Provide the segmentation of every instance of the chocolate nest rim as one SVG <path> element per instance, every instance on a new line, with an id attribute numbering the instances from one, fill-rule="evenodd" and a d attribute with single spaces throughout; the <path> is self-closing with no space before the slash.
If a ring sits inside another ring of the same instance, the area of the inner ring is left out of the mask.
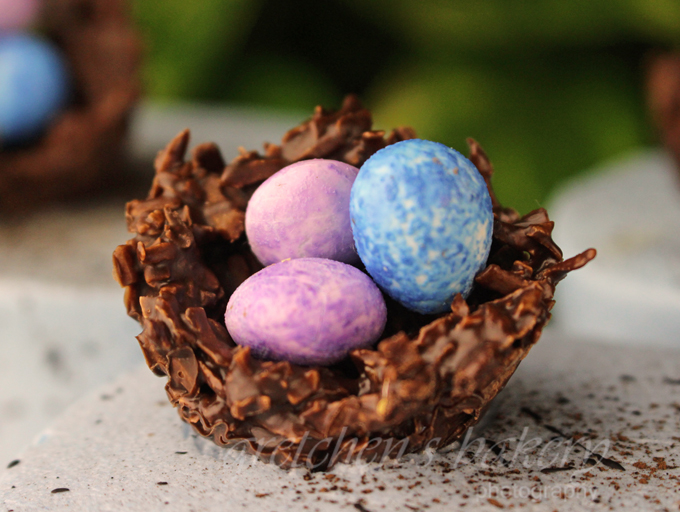
<path id="1" fill-rule="evenodd" d="M 0 153 L 0 207 L 4 212 L 17 213 L 44 206 L 47 202 L 69 198 L 76 198 L 85 191 L 97 188 L 99 181 L 119 168 L 130 114 L 140 94 L 139 70 L 141 62 L 141 43 L 130 18 L 126 0 L 43 0 L 38 25 L 40 32 L 63 52 L 72 77 L 73 92 L 70 104 L 54 118 L 40 137 L 26 145 L 3 149 Z"/>
<path id="2" fill-rule="evenodd" d="M 354 96 L 348 96 L 337 113 L 317 107 L 312 118 L 286 134 L 280 145 L 265 144 L 264 154 L 245 150 L 226 166 L 216 145 L 209 143 L 196 146 L 188 163 L 184 159 L 189 140 L 188 129 L 177 136 L 155 159 L 156 174 L 148 198 L 127 203 L 126 224 L 135 237 L 114 250 L 114 275 L 124 288 L 127 313 L 142 324 L 143 330 L 137 338 L 151 371 L 168 378 L 165 391 L 181 417 L 203 436 L 212 438 L 218 445 L 235 445 L 284 468 L 302 465 L 324 471 L 340 461 L 375 460 L 448 445 L 475 423 L 537 340 L 550 316 L 556 282 L 596 256 L 593 248 L 565 261 L 551 237 L 553 225 L 542 208 L 523 216 L 499 204 L 490 185 L 493 169 L 481 146 L 469 138 L 470 158 L 484 177 L 491 195 L 494 214 L 493 244 L 486 268 L 477 275 L 473 291 L 466 301 L 458 294 L 453 301 L 450 313 L 434 317 L 410 312 L 388 299 L 388 326 L 376 348 L 354 350 L 345 362 L 329 367 L 311 367 L 255 359 L 248 348 L 234 345 L 223 323 L 225 306 L 232 291 L 251 274 L 262 268 L 248 247 L 244 232 L 244 212 L 250 195 L 261 182 L 286 165 L 306 158 L 331 158 L 359 167 L 372 153 L 389 144 L 416 136 L 410 128 L 396 128 L 389 136 L 371 129 L 371 115 Z"/>

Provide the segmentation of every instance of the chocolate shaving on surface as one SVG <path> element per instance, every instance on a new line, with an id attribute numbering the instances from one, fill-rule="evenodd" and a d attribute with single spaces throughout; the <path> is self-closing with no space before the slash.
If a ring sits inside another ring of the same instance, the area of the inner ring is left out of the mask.
<path id="1" fill-rule="evenodd" d="M 48 201 L 77 196 L 84 191 L 95 188 L 105 175 L 118 171 L 129 117 L 140 92 L 138 72 L 141 54 L 141 44 L 127 11 L 128 7 L 126 0 L 44 0 L 39 25 L 45 35 L 57 45 L 63 53 L 69 68 L 73 85 L 72 101 L 64 111 L 60 112 L 37 140 L 18 147 L 0 148 L 0 209 L 15 213 L 42 206 Z"/>
<path id="2" fill-rule="evenodd" d="M 457 294 L 449 313 L 438 317 L 412 313 L 388 299 L 388 327 L 374 350 L 356 349 L 344 363 L 330 367 L 312 367 L 255 359 L 248 348 L 236 346 L 222 323 L 227 300 L 238 285 L 262 267 L 249 249 L 243 227 L 246 204 L 256 185 L 283 166 L 302 158 L 334 158 L 359 166 L 376 150 L 396 141 L 416 136 L 411 129 L 397 129 L 386 139 L 383 132 L 370 131 L 370 114 L 350 95 L 337 113 L 317 108 L 312 119 L 285 134 L 281 146 L 267 145 L 264 155 L 244 151 L 222 170 L 219 153 L 214 145 L 197 146 L 190 162 L 184 161 L 190 135 L 183 131 L 158 155 L 154 180 L 148 199 L 127 203 L 126 220 L 134 238 L 114 251 L 114 275 L 126 289 L 125 302 L 129 314 L 143 325 L 138 340 L 153 373 L 168 376 L 166 392 L 179 413 L 197 432 L 221 445 L 235 445 L 283 467 L 306 464 L 316 469 L 327 469 L 336 463 L 390 456 L 448 445 L 476 423 L 491 400 L 503 388 L 548 321 L 556 283 L 570 271 L 583 266 L 596 255 L 592 249 L 566 261 L 550 237 L 553 225 L 542 208 L 521 217 L 494 199 L 494 238 L 487 268 L 478 275 L 475 288 L 467 301 Z M 472 158 L 490 186 L 492 166 L 478 144 L 470 140 Z"/>

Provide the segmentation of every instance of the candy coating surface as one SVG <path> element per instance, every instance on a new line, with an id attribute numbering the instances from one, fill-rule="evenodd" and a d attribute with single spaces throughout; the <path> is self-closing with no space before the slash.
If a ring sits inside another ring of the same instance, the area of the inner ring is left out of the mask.
<path id="1" fill-rule="evenodd" d="M 360 261 L 355 250 L 349 218 L 349 199 L 351 188 L 358 171 L 355 167 L 338 161 L 319 159 L 312 159 L 289 165 L 266 180 L 256 191 L 250 200 L 246 211 L 245 228 L 253 252 L 265 266 L 289 258 L 302 258 L 306 257 L 327 258 L 348 263 L 354 263 Z"/>
<path id="2" fill-rule="evenodd" d="M 21 142 L 36 136 L 66 103 L 69 95 L 69 79 L 65 63 L 59 51 L 50 43 L 42 39 L 26 35 L 10 35 L 0 38 L 0 140 L 3 144 Z"/>
<path id="3" fill-rule="evenodd" d="M 412 139 L 391 145 L 377 152 L 362 167 L 351 192 L 350 211 L 356 248 L 368 272 L 384 291 L 410 309 L 423 313 L 446 312 L 455 293 L 469 294 L 475 275 L 485 264 L 490 249 L 493 221 L 491 200 L 483 178 L 473 164 L 458 152 L 442 144 L 424 140 Z"/>
<path id="4" fill-rule="evenodd" d="M 249 346 L 256 355 L 266 359 L 285 360 L 304 365 L 325 365 L 342 360 L 351 349 L 373 345 L 383 331 L 386 320 L 386 308 L 381 292 L 368 276 L 352 266 L 332 260 L 313 258 L 302 258 L 282 262 L 269 266 L 250 277 L 233 293 L 228 303 L 225 315 L 227 329 L 237 344 Z"/>

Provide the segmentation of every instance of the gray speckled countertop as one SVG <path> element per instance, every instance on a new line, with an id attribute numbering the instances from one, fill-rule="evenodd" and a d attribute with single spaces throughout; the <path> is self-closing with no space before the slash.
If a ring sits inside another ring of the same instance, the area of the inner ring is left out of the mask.
<path id="1" fill-rule="evenodd" d="M 162 381 L 142 367 L 76 403 L 8 468 L 0 470 L 0 508 L 3 512 L 43 510 L 178 510 L 311 510 L 408 511 L 417 510 L 493 510 L 514 508 L 531 511 L 614 510 L 677 510 L 680 506 L 680 352 L 671 349 L 618 347 L 565 338 L 549 330 L 528 356 L 499 399 L 495 414 L 485 429 L 474 431 L 464 449 L 458 442 L 442 453 L 428 453 L 395 462 L 347 465 L 339 464 L 328 473 L 311 473 L 305 468 L 284 471 L 233 449 L 222 449 L 194 435 L 167 402 Z"/>

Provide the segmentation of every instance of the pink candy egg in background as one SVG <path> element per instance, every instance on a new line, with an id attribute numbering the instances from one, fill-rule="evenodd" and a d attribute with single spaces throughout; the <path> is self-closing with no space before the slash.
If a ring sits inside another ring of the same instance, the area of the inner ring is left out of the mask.
<path id="1" fill-rule="evenodd" d="M 2 36 L 2 32 L 24 30 L 33 25 L 37 18 L 42 2 L 39 0 L 0 0 L 0 37 Z"/>

